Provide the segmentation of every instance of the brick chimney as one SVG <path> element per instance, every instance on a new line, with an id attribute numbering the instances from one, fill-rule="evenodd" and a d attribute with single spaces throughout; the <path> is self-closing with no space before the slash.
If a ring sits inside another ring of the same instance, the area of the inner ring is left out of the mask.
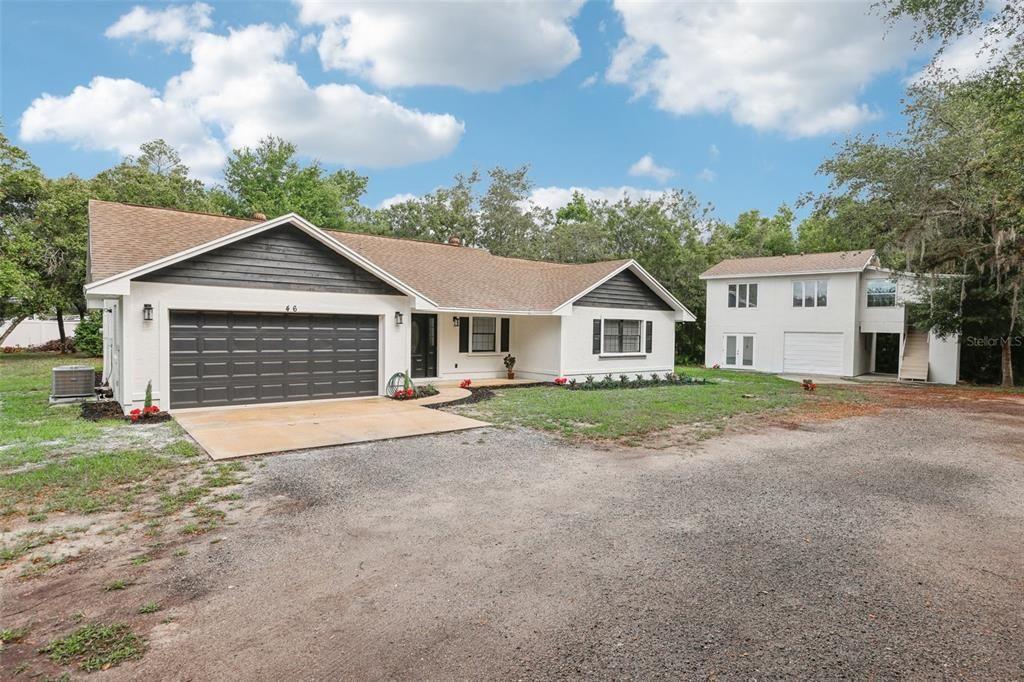
<path id="1" fill-rule="evenodd" d="M 462 244 L 460 239 L 457 235 L 452 235 L 449 239 L 447 243 L 451 246 L 456 247 L 460 247 Z"/>
<path id="2" fill-rule="evenodd" d="M 254 212 L 251 216 L 252 219 L 262 221 L 266 221 L 267 217 L 264 213 L 260 212 Z"/>

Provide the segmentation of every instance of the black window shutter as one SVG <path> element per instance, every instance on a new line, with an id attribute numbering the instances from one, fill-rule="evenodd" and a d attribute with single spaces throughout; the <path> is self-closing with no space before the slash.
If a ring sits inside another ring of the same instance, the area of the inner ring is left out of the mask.
<path id="1" fill-rule="evenodd" d="M 470 318 L 466 317 L 459 317 L 459 353 L 469 353 L 470 323 Z"/>
<path id="2" fill-rule="evenodd" d="M 510 324 L 510 318 L 501 318 L 500 332 L 501 336 L 500 343 L 500 352 L 509 352 L 509 346 Z"/>
<path id="3" fill-rule="evenodd" d="M 645 334 L 646 337 L 645 342 L 645 353 L 652 353 L 653 331 L 653 321 L 646 321 L 646 325 Z"/>
<path id="4" fill-rule="evenodd" d="M 601 345 L 602 321 L 599 319 L 593 319 L 593 337 L 592 352 L 596 355 L 601 353 Z"/>

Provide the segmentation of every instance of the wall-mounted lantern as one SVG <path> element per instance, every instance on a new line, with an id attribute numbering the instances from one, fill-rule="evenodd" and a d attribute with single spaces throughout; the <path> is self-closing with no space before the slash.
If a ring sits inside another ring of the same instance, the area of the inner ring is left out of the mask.
<path id="1" fill-rule="evenodd" d="M 456 329 L 460 326 L 460 317 L 454 315 L 453 320 L 453 325 Z"/>
<path id="2" fill-rule="evenodd" d="M 403 324 L 403 320 L 404 316 L 402 312 L 400 311 L 396 311 L 395 314 L 395 324 L 399 326 Z"/>
<path id="3" fill-rule="evenodd" d="M 143 319 L 148 322 L 153 320 L 153 306 L 150 304 L 144 304 L 143 309 Z"/>

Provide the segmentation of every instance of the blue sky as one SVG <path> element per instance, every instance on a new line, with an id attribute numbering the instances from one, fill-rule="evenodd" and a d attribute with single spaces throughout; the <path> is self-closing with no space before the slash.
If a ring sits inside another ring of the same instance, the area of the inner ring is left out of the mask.
<path id="1" fill-rule="evenodd" d="M 688 188 L 726 220 L 751 207 L 767 211 L 825 185 L 815 168 L 847 134 L 883 132 L 901 127 L 900 102 L 906 82 L 930 56 L 915 49 L 903 26 L 888 32 L 866 3 L 667 3 L 385 4 L 301 2 L 180 4 L 100 2 L 4 2 L 2 6 L 2 115 L 6 130 L 47 173 L 89 175 L 111 165 L 146 139 L 162 136 L 179 148 L 198 175 L 215 182 L 226 150 L 273 132 L 296 142 L 304 156 L 321 158 L 329 168 L 350 167 L 371 177 L 366 203 L 372 206 L 397 195 L 424 193 L 475 167 L 531 165 L 539 203 L 558 204 L 574 186 L 601 197 Z"/>

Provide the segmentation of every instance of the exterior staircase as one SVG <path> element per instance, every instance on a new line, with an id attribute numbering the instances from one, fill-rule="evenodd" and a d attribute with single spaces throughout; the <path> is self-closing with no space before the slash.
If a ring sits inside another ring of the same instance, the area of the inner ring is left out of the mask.
<path id="1" fill-rule="evenodd" d="M 928 332 L 907 327 L 899 371 L 899 381 L 928 381 L 929 351 Z"/>

